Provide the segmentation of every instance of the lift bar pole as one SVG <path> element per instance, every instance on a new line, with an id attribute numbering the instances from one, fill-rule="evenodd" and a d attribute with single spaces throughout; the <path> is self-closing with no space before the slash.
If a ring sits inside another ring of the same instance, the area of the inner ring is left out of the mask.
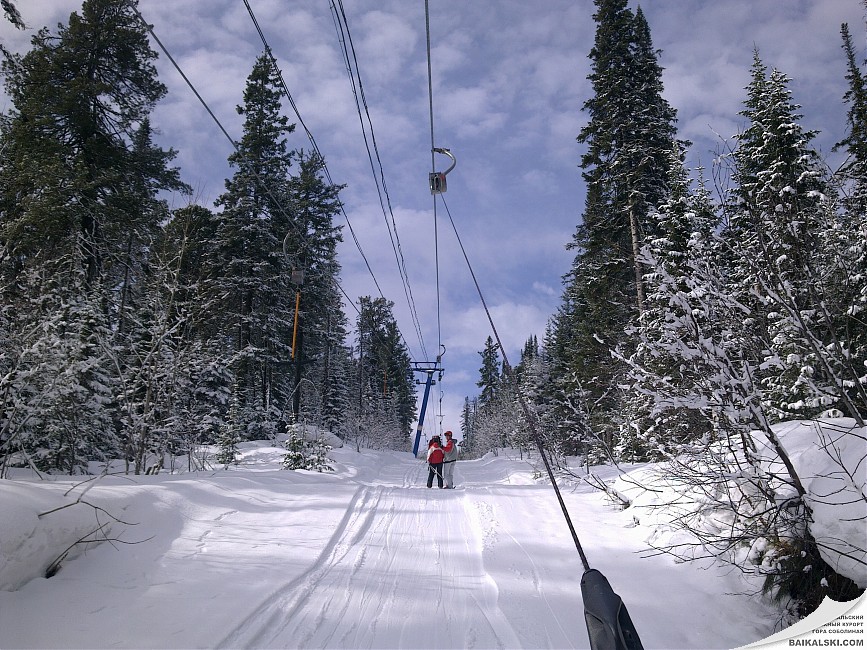
<path id="1" fill-rule="evenodd" d="M 427 378 L 419 417 L 413 448 L 413 457 L 417 456 L 427 405 L 431 386 L 433 382 L 434 369 L 423 370 L 427 373 Z"/>

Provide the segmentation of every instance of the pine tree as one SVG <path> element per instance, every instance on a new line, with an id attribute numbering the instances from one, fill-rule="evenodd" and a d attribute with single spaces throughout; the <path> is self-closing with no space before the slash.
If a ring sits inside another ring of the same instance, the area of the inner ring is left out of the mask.
<path id="1" fill-rule="evenodd" d="M 392 313 L 393 303 L 382 298 L 361 297 L 359 301 L 360 308 L 357 320 L 360 388 L 360 422 L 368 422 L 365 426 L 369 432 L 375 428 L 368 418 L 374 413 L 379 413 L 379 421 L 391 422 L 394 432 L 386 431 L 379 433 L 393 440 L 400 440 L 399 450 L 406 449 L 410 438 L 411 426 L 416 414 L 414 378 L 409 355 Z"/>
<path id="2" fill-rule="evenodd" d="M 67 251 L 80 245 L 87 287 L 94 291 L 112 258 L 122 259 L 129 232 L 139 224 L 140 214 L 133 207 L 134 185 L 140 183 L 153 190 L 182 188 L 175 175 L 166 174 L 165 162 L 174 154 L 147 147 L 152 159 L 145 164 L 144 152 L 132 145 L 156 102 L 163 97 L 167 89 L 158 81 L 152 61 L 157 54 L 150 48 L 145 28 L 133 10 L 134 3 L 123 0 L 85 0 L 80 14 L 71 13 L 68 26 L 60 26 L 56 36 L 44 28 L 34 36 L 30 53 L 3 62 L 6 86 L 15 108 L 6 130 L 4 155 L 12 164 L 3 165 L 1 210 L 5 213 L 3 239 L 13 242 L 18 256 L 30 256 L 35 251 Z"/>
<path id="3" fill-rule="evenodd" d="M 498 347 L 494 342 L 492 337 L 488 336 L 485 342 L 485 349 L 479 353 L 482 359 L 482 365 L 480 369 L 480 378 L 476 385 L 481 389 L 479 400 L 480 406 L 484 406 L 495 398 L 499 391 L 501 383 L 499 354 Z"/>
<path id="4" fill-rule="evenodd" d="M 290 229 L 289 169 L 293 158 L 284 137 L 294 129 L 281 113 L 279 81 L 268 56 L 262 55 L 256 61 L 244 91 L 244 104 L 236 109 L 245 117 L 242 139 L 228 161 L 236 170 L 216 204 L 224 209 L 217 215 L 216 234 L 205 256 L 205 295 L 208 302 L 219 302 L 222 308 L 214 311 L 207 329 L 223 338 L 222 347 L 232 351 L 231 367 L 234 376 L 239 432 L 246 439 L 267 439 L 283 411 L 288 410 L 292 379 L 288 369 L 294 308 L 294 294 L 288 283 L 288 266 L 281 244 Z"/>
<path id="5" fill-rule="evenodd" d="M 611 349 L 633 350 L 635 342 L 628 336 L 629 325 L 634 325 L 643 307 L 642 272 L 637 255 L 645 238 L 655 234 L 657 227 L 652 221 L 652 209 L 667 197 L 668 152 L 674 149 L 676 113 L 662 96 L 662 73 L 643 12 L 631 13 L 625 0 L 596 0 L 596 37 L 590 56 L 592 63 L 591 81 L 595 95 L 583 104 L 591 119 L 578 135 L 578 142 L 587 146 L 581 162 L 587 193 L 583 218 L 569 247 L 577 251 L 572 267 L 564 279 L 566 284 L 561 306 L 555 318 L 550 351 L 554 390 L 560 392 L 555 401 L 567 410 L 559 412 L 562 422 L 576 417 L 575 397 L 563 391 L 580 391 L 586 396 L 580 399 L 593 409 L 580 409 L 590 418 L 587 423 L 608 446 L 619 429 L 621 396 L 615 388 L 626 369 L 611 360 Z M 566 432 L 566 436 L 579 435 L 578 431 Z"/>

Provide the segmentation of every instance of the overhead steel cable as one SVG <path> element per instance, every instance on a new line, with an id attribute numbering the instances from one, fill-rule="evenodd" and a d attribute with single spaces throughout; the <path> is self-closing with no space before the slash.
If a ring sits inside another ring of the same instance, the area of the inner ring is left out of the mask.
<path id="1" fill-rule="evenodd" d="M 264 49 L 279 80 L 281 88 L 310 142 L 313 149 L 322 161 L 323 171 L 330 185 L 335 185 L 323 156 L 312 133 L 306 125 L 287 85 L 271 48 L 248 1 L 244 0 L 244 4 L 262 42 Z M 341 203 L 340 208 L 352 236 L 355 244 L 360 253 L 381 297 L 385 297 L 358 239 L 350 220 Z"/>
<path id="2" fill-rule="evenodd" d="M 435 153 L 436 149 L 434 131 L 433 89 L 432 76 L 432 67 L 430 23 L 429 0 L 425 0 L 425 18 L 426 50 L 429 114 L 431 157 L 431 175 L 436 173 Z M 434 241 L 436 309 L 438 350 L 442 349 L 442 339 L 439 260 L 437 205 L 437 194 L 432 194 Z M 442 403 L 444 394 L 442 388 L 442 382 L 440 382 L 438 406 L 440 426 L 442 422 Z"/>
<path id="3" fill-rule="evenodd" d="M 298 119 L 299 123 L 301 123 L 314 150 L 321 159 L 325 175 L 331 185 L 335 185 L 326 164 L 312 133 L 304 123 L 299 110 L 289 90 L 275 56 L 256 18 L 255 13 L 247 0 L 244 0 L 244 4 L 262 42 L 266 53 L 279 80 L 281 87 Z M 341 202 L 340 208 L 351 234 L 356 247 L 360 253 L 381 297 L 386 299 L 358 238 Z M 411 357 L 412 357 L 411 349 L 402 332 L 398 326 L 398 332 Z"/>
<path id="4" fill-rule="evenodd" d="M 429 0 L 425 0 L 426 57 L 427 61 L 427 73 L 429 104 L 430 141 L 431 145 L 431 173 L 436 173 L 435 155 L 434 120 L 433 99 L 432 66 L 430 28 Z M 437 329 L 439 350 L 442 346 L 439 263 L 438 242 L 438 228 L 437 215 L 436 194 L 433 194 L 433 216 L 436 294 Z"/>
<path id="5" fill-rule="evenodd" d="M 420 322 L 403 253 L 392 206 L 385 180 L 384 170 L 365 94 L 356 52 L 342 0 L 331 0 L 330 4 L 339 41 L 343 50 L 344 60 L 352 89 L 363 137 L 381 208 L 390 239 L 412 319 L 415 327 L 423 355 L 427 359 L 427 354 Z M 362 113 L 362 107 L 367 120 L 367 128 Z M 374 157 L 378 166 L 378 175 L 374 161 Z M 370 134 L 370 141 L 368 141 L 368 129 Z"/>
<path id="6" fill-rule="evenodd" d="M 242 154 L 238 144 L 230 135 L 174 58 L 156 34 L 152 26 L 145 19 L 137 7 L 133 3 L 131 7 L 156 43 L 202 105 L 220 130 L 232 146 L 236 153 Z M 290 218 L 287 211 L 279 200 L 270 190 L 269 186 L 254 169 L 248 167 L 247 169 L 260 185 L 261 189 L 267 194 L 281 211 L 302 241 L 306 241 L 306 234 L 299 231 Z M 335 284 L 356 312 L 360 315 L 360 311 L 353 300 L 349 296 L 338 280 L 334 278 Z M 371 269 L 371 273 L 378 289 L 378 283 Z M 241 163 L 245 162 L 241 154 Z"/>
<path id="7" fill-rule="evenodd" d="M 541 436 L 536 425 L 536 420 L 519 388 L 517 380 L 508 359 L 507 354 L 461 238 L 443 195 L 434 193 L 433 197 L 435 230 L 436 234 L 436 203 L 437 195 L 441 198 L 457 241 L 485 312 L 503 359 L 504 372 L 508 375 L 531 432 L 531 436 L 535 441 L 560 505 L 583 565 L 586 571 L 590 569 L 589 565 L 565 504 L 546 453 Z M 434 131 L 433 93 L 430 36 L 429 0 L 425 0 L 425 21 L 426 25 L 429 103 L 431 144 L 432 175 L 436 172 L 434 155 L 437 149 L 435 145 Z"/>
<path id="8" fill-rule="evenodd" d="M 443 197 L 443 204 L 457 241 L 476 289 L 498 347 L 503 358 L 503 368 L 511 383 L 526 420 L 531 432 L 531 436 L 536 443 L 567 524 L 585 570 L 589 571 L 590 567 L 558 485 L 545 450 L 540 432 L 538 431 L 536 417 L 530 410 L 526 400 L 520 390 L 517 379 L 510 363 L 505 349 L 469 258 L 447 204 Z"/>

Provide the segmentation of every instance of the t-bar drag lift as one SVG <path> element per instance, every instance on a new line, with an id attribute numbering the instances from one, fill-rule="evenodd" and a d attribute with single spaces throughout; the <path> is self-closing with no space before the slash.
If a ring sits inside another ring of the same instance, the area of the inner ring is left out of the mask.
<path id="1" fill-rule="evenodd" d="M 456 159 L 449 149 L 443 148 L 433 148 L 433 152 L 443 154 L 449 157 L 452 162 L 449 168 L 444 172 L 433 172 L 429 174 L 429 180 L 430 190 L 432 195 L 441 194 L 447 191 L 446 175 L 456 166 Z"/>

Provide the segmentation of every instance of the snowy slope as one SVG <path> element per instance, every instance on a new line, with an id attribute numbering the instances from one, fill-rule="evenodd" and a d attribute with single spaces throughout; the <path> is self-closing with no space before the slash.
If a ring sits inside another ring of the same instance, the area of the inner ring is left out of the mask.
<path id="1" fill-rule="evenodd" d="M 415 648 L 589 648 L 580 594 L 581 563 L 551 488 L 533 480 L 533 462 L 497 457 L 458 462 L 458 490 L 425 489 L 426 467 L 409 454 L 341 449 L 332 451 L 337 471 L 327 474 L 279 471 L 280 448 L 249 446 L 239 467 L 205 473 L 140 477 L 110 476 L 63 493 L 75 483 L 65 478 L 51 482 L 5 481 L 0 485 L 0 581 L 21 581 L 20 559 L 24 553 L 37 575 L 44 569 L 50 540 L 61 532 L 53 552 L 60 553 L 80 531 L 89 532 L 109 517 L 80 504 L 74 507 L 82 526 L 73 532 L 68 508 L 36 519 L 36 515 L 87 490 L 84 499 L 127 523 L 112 522 L 109 536 L 123 542 L 103 543 L 68 561 L 52 579 L 36 577 L 13 591 L 0 591 L 0 648 L 181 648 L 204 647 Z M 574 486 L 563 492 L 591 565 L 602 571 L 625 601 L 646 648 L 732 648 L 770 635 L 779 614 L 755 596 L 739 575 L 707 565 L 677 564 L 665 556 L 641 557 L 647 532 L 589 487 Z"/>

